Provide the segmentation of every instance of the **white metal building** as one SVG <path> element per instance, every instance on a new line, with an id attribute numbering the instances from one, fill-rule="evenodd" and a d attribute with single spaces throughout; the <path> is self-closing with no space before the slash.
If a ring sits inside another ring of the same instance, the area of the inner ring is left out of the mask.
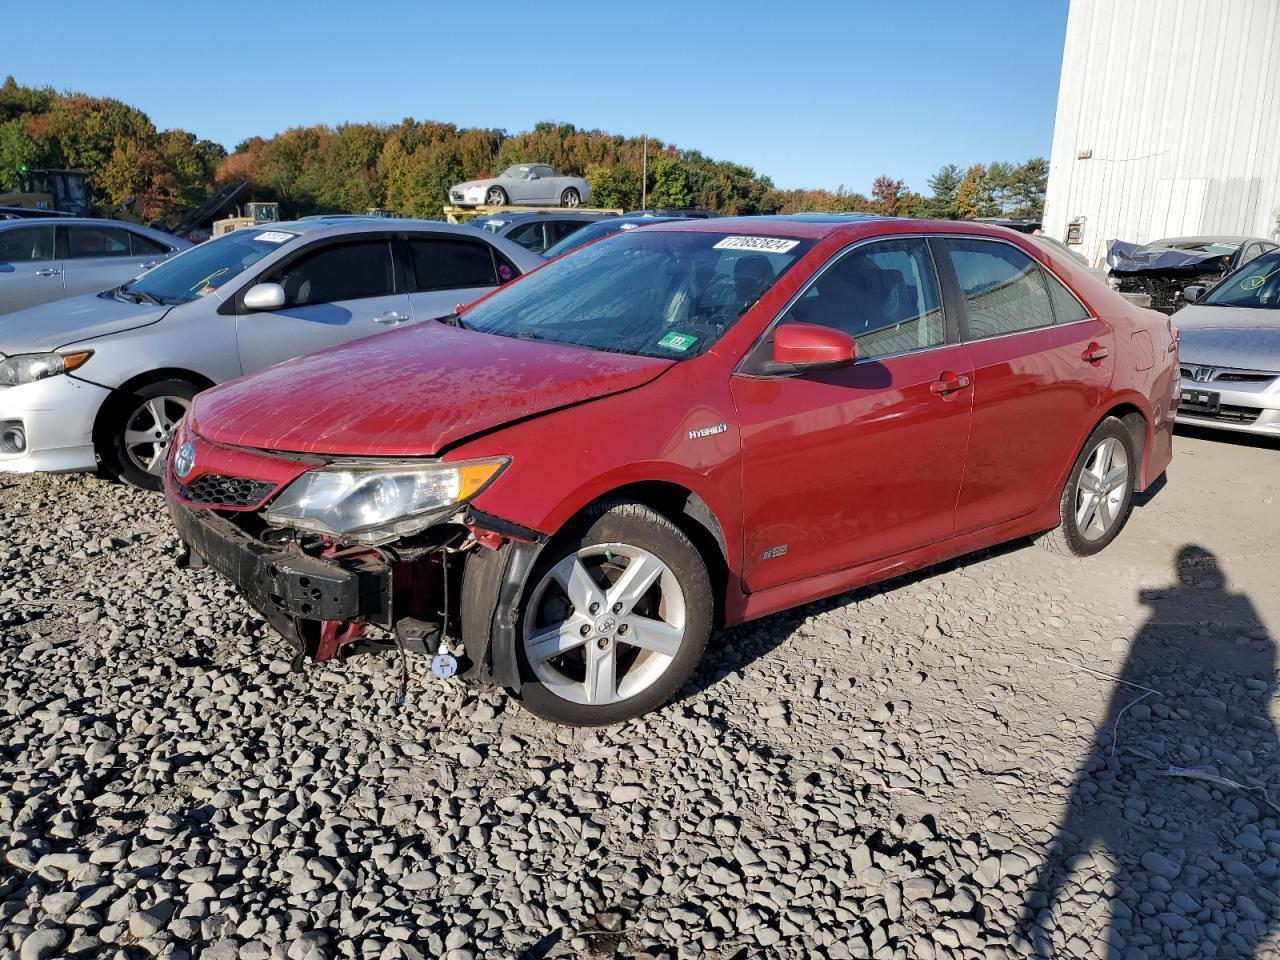
<path id="1" fill-rule="evenodd" d="M 1280 237 L 1280 0 L 1071 0 L 1050 163 L 1044 222 L 1047 235 L 1080 243 L 1074 247 L 1096 264 L 1104 257 L 1106 243 L 1114 238 L 1144 243 L 1163 237 L 1202 234 Z"/>

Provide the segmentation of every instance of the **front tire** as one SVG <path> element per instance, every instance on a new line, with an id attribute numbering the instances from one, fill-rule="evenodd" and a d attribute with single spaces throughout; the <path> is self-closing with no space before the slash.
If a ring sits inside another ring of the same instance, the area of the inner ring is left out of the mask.
<path id="1" fill-rule="evenodd" d="M 1074 465 L 1060 498 L 1060 526 L 1039 536 L 1038 543 L 1053 552 L 1078 557 L 1091 556 L 1101 551 L 1114 540 L 1124 526 L 1131 512 L 1138 462 L 1132 436 L 1119 419 L 1109 417 L 1098 426 L 1087 440 Z"/>
<path id="2" fill-rule="evenodd" d="M 581 204 L 581 196 L 578 190 L 574 188 L 568 188 L 562 192 L 560 199 L 560 206 L 566 208 L 578 208 Z"/>
<path id="3" fill-rule="evenodd" d="M 638 717 L 661 706 L 685 683 L 702 657 L 712 627 L 713 597 L 707 567 L 691 541 L 665 517 L 641 503 L 610 501 L 600 504 L 546 548 L 531 575 L 521 610 L 516 647 L 523 680 L 518 696 L 526 708 L 543 719 L 572 726 L 601 726 Z"/>
<path id="4" fill-rule="evenodd" d="M 509 197 L 505 190 L 501 187 L 493 186 L 486 191 L 485 198 L 485 204 L 491 206 L 504 206 L 509 204 Z"/>
<path id="5" fill-rule="evenodd" d="M 113 477 L 141 489 L 160 490 L 163 485 L 163 472 L 171 441 L 178 422 L 190 408 L 192 399 L 198 391 L 196 385 L 182 379 L 167 379 L 138 387 L 114 398 L 110 409 L 106 412 L 102 431 L 98 439 L 98 450 L 102 469 Z"/>

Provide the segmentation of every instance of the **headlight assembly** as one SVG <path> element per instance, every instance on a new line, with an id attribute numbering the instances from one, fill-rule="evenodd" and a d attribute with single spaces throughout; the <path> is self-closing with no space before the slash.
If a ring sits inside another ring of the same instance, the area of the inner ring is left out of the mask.
<path id="1" fill-rule="evenodd" d="M 314 469 L 295 479 L 264 512 L 264 519 L 273 525 L 329 534 L 356 541 L 376 544 L 419 531 L 447 515 L 453 508 L 478 494 L 500 474 L 509 461 L 506 457 L 471 461 L 411 463 L 373 462 L 365 464 L 340 463 Z"/>
<path id="2" fill-rule="evenodd" d="M 55 353 L 44 353 L 15 355 L 0 361 L 0 386 L 16 386 L 63 374 L 79 368 L 92 356 L 92 351 L 79 351 L 65 354 Z"/>

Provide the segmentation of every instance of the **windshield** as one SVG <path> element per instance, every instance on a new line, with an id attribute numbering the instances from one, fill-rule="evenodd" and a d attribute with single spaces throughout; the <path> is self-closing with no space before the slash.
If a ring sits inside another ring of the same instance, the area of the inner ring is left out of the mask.
<path id="1" fill-rule="evenodd" d="M 636 220 L 625 220 L 614 218 L 606 219 L 588 225 L 563 238 L 542 253 L 543 258 L 551 259 L 598 239 L 616 233 L 656 223 L 667 222 L 670 218 L 651 218 Z"/>
<path id="2" fill-rule="evenodd" d="M 786 238 L 658 231 L 630 231 L 550 264 L 479 303 L 461 316 L 466 328 L 511 337 L 553 341 L 606 351 L 682 360 L 703 353 L 809 249 L 813 241 Z"/>
<path id="3" fill-rule="evenodd" d="M 123 293 L 140 295 L 164 304 L 185 303 L 210 293 L 238 275 L 254 263 L 293 240 L 298 235 L 282 231 L 264 231 L 244 228 L 203 243 L 163 263 L 121 288 Z"/>
<path id="4" fill-rule="evenodd" d="M 1239 270 L 1226 277 L 1200 302 L 1207 305 L 1233 307 L 1280 309 L 1280 250 L 1259 256 Z"/>
<path id="5" fill-rule="evenodd" d="M 500 175 L 502 178 L 525 179 L 532 170 L 532 165 L 524 164 L 511 165 Z"/>

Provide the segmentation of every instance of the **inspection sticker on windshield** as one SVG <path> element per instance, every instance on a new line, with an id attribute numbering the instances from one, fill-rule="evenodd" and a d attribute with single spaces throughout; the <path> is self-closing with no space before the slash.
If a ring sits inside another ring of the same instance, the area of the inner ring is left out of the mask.
<path id="1" fill-rule="evenodd" d="M 258 234 L 254 238 L 255 240 L 273 243 L 281 243 L 293 239 L 295 235 L 290 233 L 278 231 L 269 231 Z"/>
<path id="2" fill-rule="evenodd" d="M 750 250 L 767 253 L 786 253 L 798 245 L 799 240 L 756 236 L 728 236 L 714 244 L 714 249 L 727 249 Z"/>
<path id="3" fill-rule="evenodd" d="M 677 351 L 682 352 L 686 351 L 696 343 L 698 339 L 696 336 L 675 332 L 669 332 L 662 337 L 658 342 L 658 346 Z"/>

